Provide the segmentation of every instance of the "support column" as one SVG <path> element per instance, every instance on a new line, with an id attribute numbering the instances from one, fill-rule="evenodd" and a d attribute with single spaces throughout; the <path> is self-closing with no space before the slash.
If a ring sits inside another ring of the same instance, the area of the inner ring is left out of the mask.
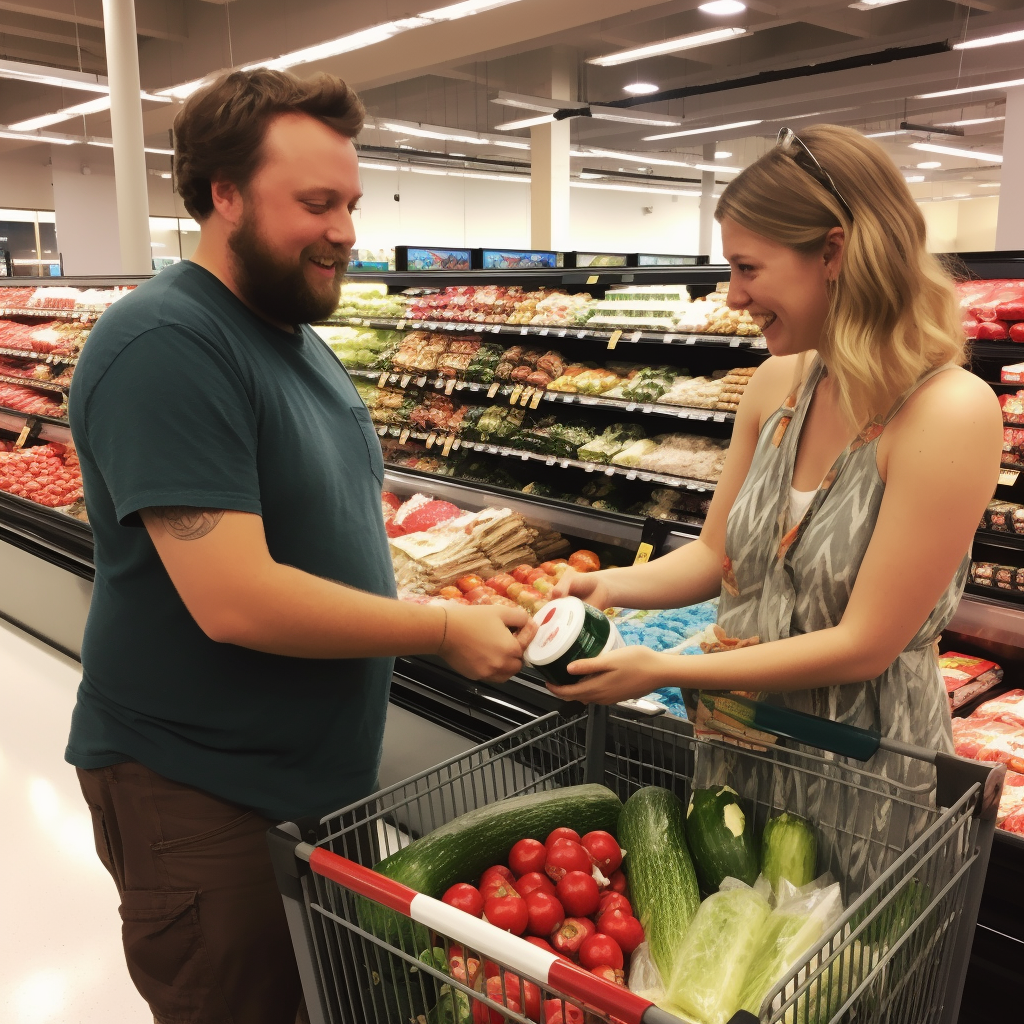
<path id="1" fill-rule="evenodd" d="M 102 0 L 108 81 L 110 86 L 112 135 L 122 274 L 147 274 L 152 272 L 147 177 L 144 147 L 144 136 L 140 95 L 140 80 L 134 0 Z"/>
<path id="2" fill-rule="evenodd" d="M 701 171 L 701 195 L 699 209 L 699 241 L 698 254 L 710 256 L 712 252 L 715 201 L 713 197 L 715 185 L 715 171 Z M 714 164 L 717 143 L 708 143 L 703 146 L 703 163 Z"/>
<path id="3" fill-rule="evenodd" d="M 1007 90 L 1004 128 L 1003 157 L 996 236 L 996 249 L 1001 251 L 1024 249 L 1024 191 L 1018 185 L 1024 178 L 1024 86 Z"/>
<path id="4" fill-rule="evenodd" d="M 570 156 L 570 120 L 534 126 L 531 130 L 531 246 L 536 249 L 564 250 L 570 247 Z M 549 94 L 553 99 L 569 102 L 575 100 L 575 82 L 576 68 L 575 55 L 571 50 L 553 50 Z"/>

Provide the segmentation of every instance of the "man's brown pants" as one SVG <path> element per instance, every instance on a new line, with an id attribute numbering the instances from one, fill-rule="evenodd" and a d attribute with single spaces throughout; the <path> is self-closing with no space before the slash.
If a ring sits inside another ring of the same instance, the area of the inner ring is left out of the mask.
<path id="1" fill-rule="evenodd" d="M 130 976 L 160 1024 L 294 1024 L 301 999 L 300 984 L 281 899 L 272 870 L 265 832 L 275 822 L 198 790 L 165 779 L 134 761 L 77 773 L 92 815 L 97 853 L 115 881 L 121 901 L 123 943 Z"/>

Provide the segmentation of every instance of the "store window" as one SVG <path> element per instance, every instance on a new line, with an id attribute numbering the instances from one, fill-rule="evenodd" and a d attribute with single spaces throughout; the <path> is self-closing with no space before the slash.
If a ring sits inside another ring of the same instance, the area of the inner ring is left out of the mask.
<path id="1" fill-rule="evenodd" d="M 55 216 L 53 212 L 15 209 L 0 209 L 0 275 L 43 277 L 59 276 L 61 272 L 61 263 L 55 228 Z"/>
<path id="2" fill-rule="evenodd" d="M 150 217 L 150 230 L 153 264 L 153 270 L 160 270 L 191 257 L 198 243 L 199 237 L 199 226 L 197 222 L 189 218 Z"/>

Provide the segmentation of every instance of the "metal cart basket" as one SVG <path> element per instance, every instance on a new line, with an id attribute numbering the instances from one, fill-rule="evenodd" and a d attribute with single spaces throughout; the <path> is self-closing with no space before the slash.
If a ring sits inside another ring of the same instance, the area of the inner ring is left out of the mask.
<path id="1" fill-rule="evenodd" d="M 668 1024 L 679 1019 L 632 993 L 438 901 L 366 869 L 399 848 L 470 809 L 515 795 L 591 782 L 604 783 L 623 800 L 644 785 L 670 788 L 685 802 L 708 773 L 724 774 L 754 815 L 755 832 L 781 810 L 798 810 L 813 821 L 819 837 L 818 873 L 828 871 L 841 885 L 845 913 L 835 926 L 765 998 L 757 1019 L 788 1024 L 826 1024 L 833 1021 L 955 1024 L 991 845 L 1004 769 L 888 742 L 872 734 L 786 711 L 768 730 L 826 749 L 779 745 L 760 752 L 696 738 L 690 724 L 667 715 L 651 717 L 621 706 L 612 709 L 569 705 L 316 822 L 288 822 L 270 831 L 270 841 L 312 1024 L 467 1024 L 482 1021 Z M 908 787 L 832 755 L 864 759 L 879 746 L 934 763 L 934 785 Z M 362 926 L 358 905 L 368 898 L 414 920 L 381 936 Z M 500 990 L 473 982 L 472 962 L 501 979 Z M 729 1024 L 755 1021 L 751 1014 L 738 1010 Z"/>

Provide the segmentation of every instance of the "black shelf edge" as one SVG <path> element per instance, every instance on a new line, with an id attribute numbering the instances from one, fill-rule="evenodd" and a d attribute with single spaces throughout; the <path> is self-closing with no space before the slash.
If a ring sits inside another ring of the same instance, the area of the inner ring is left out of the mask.
<path id="1" fill-rule="evenodd" d="M 968 582 L 965 587 L 965 593 L 986 598 L 996 603 L 1002 604 L 1024 613 L 1024 591 L 1010 590 L 994 586 L 989 587 Z"/>
<path id="2" fill-rule="evenodd" d="M 63 364 L 76 364 L 79 356 L 72 356 L 38 352 L 31 350 L 17 349 L 0 346 L 0 356 L 23 359 L 52 364 L 58 363 Z"/>
<path id="3" fill-rule="evenodd" d="M 977 530 L 975 536 L 975 544 L 981 544 L 1024 552 L 1024 535 L 1007 532 L 987 530 Z"/>
<path id="4" fill-rule="evenodd" d="M 90 524 L 0 490 L 0 539 L 40 557 L 87 580 L 94 579 L 93 538 Z"/>

